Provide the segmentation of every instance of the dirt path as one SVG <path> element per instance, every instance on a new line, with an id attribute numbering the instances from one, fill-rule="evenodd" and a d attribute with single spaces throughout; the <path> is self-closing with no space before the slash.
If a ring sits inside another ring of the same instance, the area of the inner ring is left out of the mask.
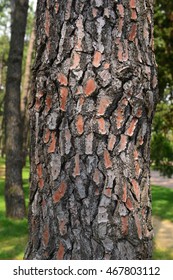
<path id="1" fill-rule="evenodd" d="M 166 251 L 167 250 L 172 250 L 173 252 L 173 223 L 167 220 L 160 220 L 159 218 L 155 217 L 153 217 L 154 235 L 155 247 L 158 249 Z"/>
<path id="2" fill-rule="evenodd" d="M 171 178 L 160 176 L 160 173 L 157 171 L 151 171 L 151 184 L 165 187 L 169 188 L 173 188 L 173 178 Z"/>

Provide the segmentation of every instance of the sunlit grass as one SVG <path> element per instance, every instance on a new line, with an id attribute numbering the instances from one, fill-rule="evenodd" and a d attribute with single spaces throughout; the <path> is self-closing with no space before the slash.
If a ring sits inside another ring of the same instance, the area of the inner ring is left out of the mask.
<path id="1" fill-rule="evenodd" d="M 164 250 L 158 249 L 154 249 L 153 252 L 153 260 L 173 260 L 173 252 L 170 248 L 168 251 L 168 249 L 166 250 L 162 249 Z"/>
<path id="2" fill-rule="evenodd" d="M 153 215 L 158 217 L 162 219 L 171 220 L 169 221 L 173 222 L 173 189 L 157 186 L 152 186 L 152 207 Z"/>
<path id="3" fill-rule="evenodd" d="M 25 219 L 21 220 L 14 220 L 7 218 L 6 219 L 5 212 L 4 189 L 5 180 L 4 176 L 3 172 L 4 174 L 5 159 L 0 158 L 0 171 L 1 169 L 0 178 L 0 259 L 14 259 L 18 260 L 19 259 L 23 259 L 24 251 L 27 243 L 28 233 L 28 229 L 27 216 Z M 23 177 L 23 183 L 25 196 L 26 206 L 28 206 L 28 202 L 29 184 L 28 180 L 29 176 L 29 164 L 28 159 L 26 165 L 24 168 L 22 173 Z"/>

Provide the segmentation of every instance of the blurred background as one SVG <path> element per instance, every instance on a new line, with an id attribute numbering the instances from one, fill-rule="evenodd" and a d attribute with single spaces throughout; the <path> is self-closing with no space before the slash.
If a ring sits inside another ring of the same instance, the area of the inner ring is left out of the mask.
<path id="1" fill-rule="evenodd" d="M 173 0 L 155 0 L 155 27 L 154 31 L 155 41 L 155 49 L 156 59 L 158 66 L 159 90 L 160 99 L 156 111 L 153 123 L 151 145 L 151 179 L 152 189 L 153 219 L 155 235 L 153 245 L 154 246 L 153 259 L 173 259 L 173 175 Z M 29 1 L 26 29 L 25 35 L 23 34 L 24 40 L 21 77 L 20 92 L 20 111 L 23 123 L 22 160 L 22 187 L 24 191 L 23 203 L 26 210 L 22 215 L 16 216 L 8 215 L 4 198 L 5 188 L 5 159 L 6 155 L 5 144 L 5 96 L 7 89 L 8 76 L 7 69 L 10 48 L 13 49 L 14 42 L 10 39 L 12 33 L 13 21 L 15 21 L 14 11 L 15 9 L 15 0 L 0 0 L 0 259 L 22 259 L 27 241 L 28 228 L 27 221 L 27 212 L 29 192 L 29 127 L 28 106 L 31 87 L 31 69 L 35 54 L 34 39 L 35 41 L 35 20 L 36 0 Z"/>

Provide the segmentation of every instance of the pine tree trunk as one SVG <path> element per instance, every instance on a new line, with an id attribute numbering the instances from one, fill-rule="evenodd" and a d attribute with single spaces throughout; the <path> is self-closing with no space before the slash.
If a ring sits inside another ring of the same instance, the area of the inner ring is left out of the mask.
<path id="1" fill-rule="evenodd" d="M 22 142 L 23 161 L 23 165 L 25 165 L 26 159 L 27 154 L 28 156 L 29 142 L 29 118 L 28 105 L 28 101 L 30 93 L 31 87 L 31 70 L 33 53 L 34 49 L 35 37 L 35 22 L 30 36 L 30 38 L 27 53 L 25 69 L 23 81 L 23 87 L 21 99 L 21 107 L 22 127 L 22 135 L 23 133 Z"/>
<path id="2" fill-rule="evenodd" d="M 25 204 L 23 188 L 22 183 L 22 133 L 21 126 L 20 103 L 20 95 L 21 75 L 22 61 L 24 42 L 25 31 L 27 15 L 28 4 L 28 0 L 17 0 L 15 4 L 15 9 L 13 15 L 13 21 L 11 31 L 11 36 L 10 49 L 8 61 L 8 65 L 6 87 L 5 104 L 4 108 L 5 114 L 5 125 L 6 167 L 5 199 L 6 201 L 6 213 L 8 217 L 15 218 L 23 218 L 25 215 Z"/>
<path id="3" fill-rule="evenodd" d="M 29 220 L 30 228 L 30 234 L 28 246 L 25 255 L 25 259 L 150 259 L 152 252 L 152 236 L 150 180 L 149 164 L 150 160 L 150 144 L 151 124 L 157 96 L 157 81 L 155 60 L 153 52 L 153 5 L 151 0 L 141 0 L 105 1 L 101 0 L 79 1 L 47 1 L 38 1 L 37 16 L 37 56 L 34 69 L 33 86 L 33 93 L 30 104 L 31 110 L 31 183 Z"/>

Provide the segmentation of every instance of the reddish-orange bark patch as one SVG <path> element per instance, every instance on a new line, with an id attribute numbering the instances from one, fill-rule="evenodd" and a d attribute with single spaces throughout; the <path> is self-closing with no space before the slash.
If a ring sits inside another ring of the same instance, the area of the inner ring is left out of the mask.
<path id="1" fill-rule="evenodd" d="M 110 198 L 112 194 L 112 189 L 110 188 L 106 188 L 104 191 L 105 196 L 109 197 Z"/>
<path id="2" fill-rule="evenodd" d="M 135 9 L 132 9 L 131 12 L 131 18 L 132 20 L 136 20 L 137 18 L 137 14 Z"/>
<path id="3" fill-rule="evenodd" d="M 39 180 L 38 184 L 40 189 L 43 189 L 44 185 L 44 181 L 43 178 L 39 178 Z"/>
<path id="4" fill-rule="evenodd" d="M 137 228 L 137 231 L 139 239 L 142 239 L 142 231 L 141 222 L 138 215 L 136 214 L 134 215 L 135 219 L 135 223 Z"/>
<path id="5" fill-rule="evenodd" d="M 106 150 L 104 150 L 104 162 L 106 169 L 107 169 L 112 167 L 112 163 L 109 152 Z"/>
<path id="6" fill-rule="evenodd" d="M 35 109 L 38 113 L 39 112 L 41 105 L 41 103 L 40 98 L 36 97 L 35 105 Z"/>
<path id="7" fill-rule="evenodd" d="M 140 108 L 137 110 L 136 117 L 139 118 L 142 116 L 142 112 L 143 112 L 142 108 Z"/>
<path id="8" fill-rule="evenodd" d="M 57 254 L 57 260 L 63 260 L 64 255 L 65 251 L 65 249 L 62 243 L 63 242 L 60 242 L 59 247 Z"/>
<path id="9" fill-rule="evenodd" d="M 119 152 L 123 151 L 124 150 L 125 150 L 127 143 L 128 137 L 125 135 L 121 135 L 121 137 L 119 147 Z"/>
<path id="10" fill-rule="evenodd" d="M 125 202 L 126 202 L 127 198 L 127 187 L 125 183 L 123 187 L 123 192 L 122 201 Z"/>
<path id="11" fill-rule="evenodd" d="M 131 198 L 127 198 L 126 203 L 125 203 L 127 208 L 131 211 L 135 209 L 134 208 L 131 200 L 129 199 Z"/>
<path id="12" fill-rule="evenodd" d="M 81 175 L 80 174 L 80 163 L 79 154 L 76 154 L 75 157 L 75 163 L 74 174 L 73 172 L 74 177 Z"/>
<path id="13" fill-rule="evenodd" d="M 48 95 L 46 98 L 45 102 L 46 104 L 46 112 L 48 113 L 50 110 L 52 106 L 52 100 L 51 96 Z"/>
<path id="14" fill-rule="evenodd" d="M 127 235 L 128 233 L 128 216 L 122 216 L 121 219 L 121 227 L 122 233 L 123 235 Z"/>
<path id="15" fill-rule="evenodd" d="M 67 78 L 63 73 L 59 73 L 57 77 L 58 80 L 61 86 L 62 85 L 67 86 L 68 82 Z"/>
<path id="16" fill-rule="evenodd" d="M 137 150 L 135 149 L 133 153 L 135 161 L 136 160 L 138 160 L 139 154 Z"/>
<path id="17" fill-rule="evenodd" d="M 76 128 L 79 135 L 83 134 L 84 130 L 84 123 L 83 116 L 82 115 L 78 115 L 77 117 L 76 124 Z"/>
<path id="18" fill-rule="evenodd" d="M 43 242 L 45 246 L 47 246 L 49 241 L 49 226 L 46 224 L 43 231 Z"/>
<path id="19" fill-rule="evenodd" d="M 124 17 L 124 8 L 122 4 L 118 4 L 117 7 L 118 10 L 121 17 Z"/>
<path id="20" fill-rule="evenodd" d="M 51 143 L 48 149 L 48 153 L 52 153 L 55 152 L 56 146 L 56 132 L 54 131 L 52 132 L 51 133 Z"/>
<path id="21" fill-rule="evenodd" d="M 137 25 L 138 24 L 134 23 L 131 28 L 130 34 L 129 35 L 129 39 L 128 37 L 129 41 L 134 41 L 135 37 L 136 37 L 137 29 Z"/>
<path id="22" fill-rule="evenodd" d="M 133 118 L 131 122 L 129 127 L 128 128 L 126 132 L 127 135 L 132 136 L 136 127 L 136 125 L 138 121 L 138 119 L 134 118 Z"/>
<path id="23" fill-rule="evenodd" d="M 116 43 L 118 47 L 118 59 L 121 63 L 123 60 L 123 52 L 122 41 L 121 43 L 120 38 L 117 38 L 116 41 Z"/>
<path id="24" fill-rule="evenodd" d="M 93 61 L 93 66 L 97 68 L 98 67 L 99 67 L 101 63 L 101 59 L 102 55 L 99 51 L 95 51 Z"/>
<path id="25" fill-rule="evenodd" d="M 130 8 L 136 8 L 136 0 L 130 0 Z"/>
<path id="26" fill-rule="evenodd" d="M 98 121 L 98 125 L 99 131 L 101 134 L 106 134 L 106 124 L 104 118 L 100 118 L 96 121 Z"/>
<path id="27" fill-rule="evenodd" d="M 99 105 L 97 111 L 97 115 L 100 116 L 104 115 L 106 110 L 109 106 L 111 103 L 111 101 L 109 97 L 108 96 L 105 96 L 101 97 L 99 101 Z"/>
<path id="28" fill-rule="evenodd" d="M 60 103 L 60 108 L 62 111 L 66 111 L 66 106 L 68 94 L 68 88 L 66 87 L 61 87 L 60 90 L 60 98 L 61 96 Z"/>
<path id="29" fill-rule="evenodd" d="M 37 166 L 37 174 L 40 179 L 42 176 L 42 164 L 40 162 Z"/>
<path id="30" fill-rule="evenodd" d="M 67 187 L 66 181 L 65 183 L 64 181 L 62 182 L 61 183 L 59 187 L 55 193 L 53 195 L 53 201 L 54 203 L 58 203 L 65 194 Z"/>
<path id="31" fill-rule="evenodd" d="M 86 83 L 85 87 L 84 88 L 84 93 L 87 95 L 85 96 L 90 96 L 94 91 L 95 93 L 95 91 L 97 87 L 96 83 L 95 83 L 94 79 L 90 78 L 92 79 L 89 79 Z"/>
<path id="32" fill-rule="evenodd" d="M 139 202 L 140 198 L 140 188 L 138 182 L 134 179 L 133 178 L 131 182 L 132 182 L 134 192 L 136 197 Z"/>
<path id="33" fill-rule="evenodd" d="M 47 128 L 44 135 L 44 142 L 45 144 L 49 142 L 50 136 L 50 130 Z"/>
<path id="34" fill-rule="evenodd" d="M 110 67 L 110 65 L 107 61 L 106 64 L 105 62 L 103 66 L 104 68 L 105 69 L 109 69 Z"/>
<path id="35" fill-rule="evenodd" d="M 108 142 L 108 150 L 111 151 L 113 150 L 116 140 L 116 136 L 112 134 L 111 134 L 109 139 Z"/>
<path id="36" fill-rule="evenodd" d="M 144 141 L 143 142 L 143 137 L 141 137 L 143 136 L 139 137 L 139 145 L 143 145 Z"/>

